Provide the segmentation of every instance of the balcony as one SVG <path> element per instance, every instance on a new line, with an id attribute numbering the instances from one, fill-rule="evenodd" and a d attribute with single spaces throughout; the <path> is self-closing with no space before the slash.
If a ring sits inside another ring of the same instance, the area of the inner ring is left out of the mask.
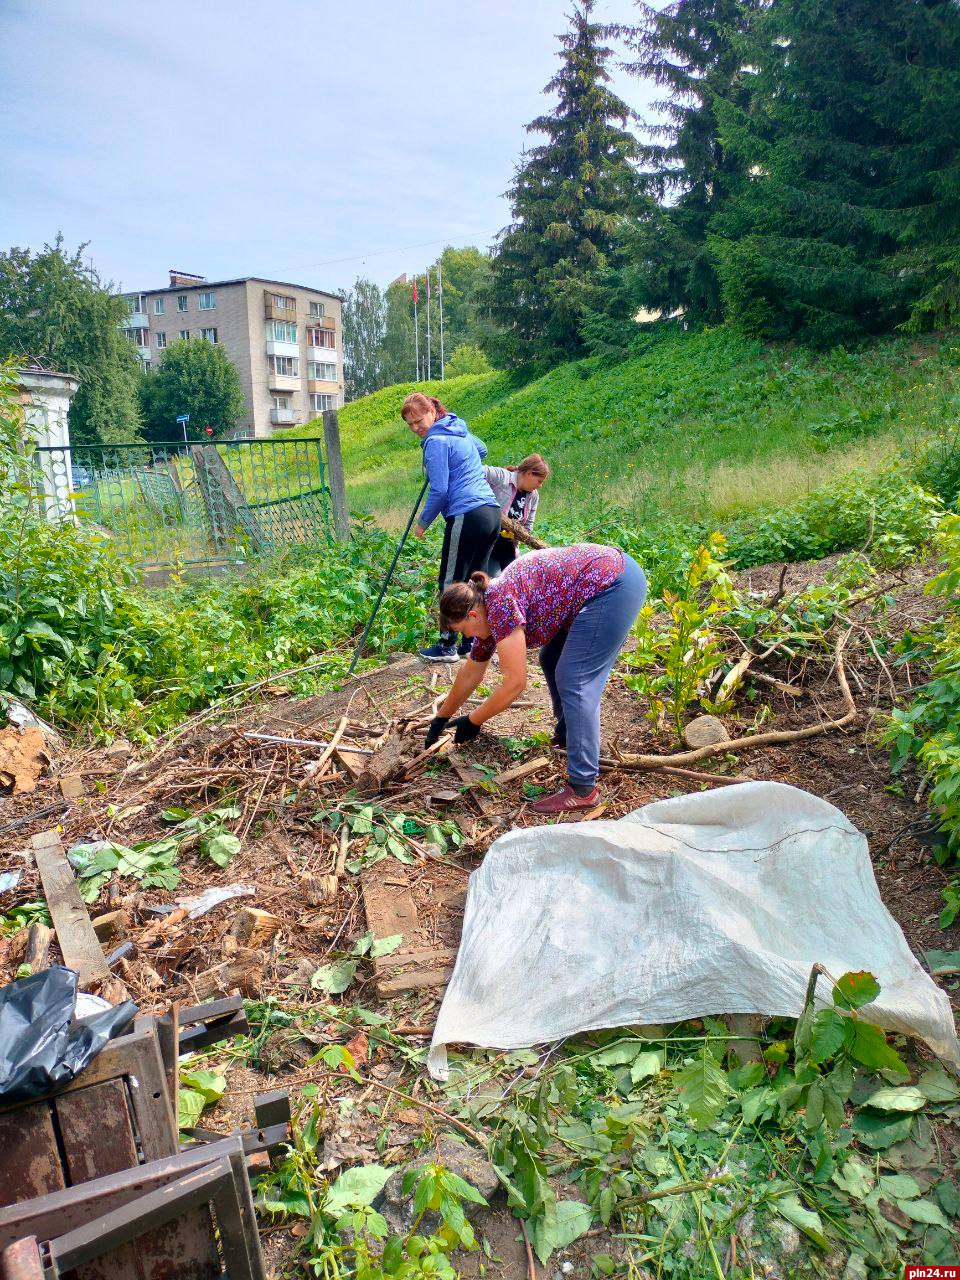
<path id="1" fill-rule="evenodd" d="M 137 345 L 137 351 L 138 355 L 142 361 L 147 362 L 151 361 L 151 352 L 149 346 Z"/>
<path id="2" fill-rule="evenodd" d="M 264 315 L 267 320 L 274 319 L 294 323 L 297 317 L 295 300 L 291 298 L 292 306 L 280 307 L 273 301 L 274 295 L 268 290 L 264 290 Z"/>
<path id="3" fill-rule="evenodd" d="M 323 347 L 307 345 L 307 360 L 312 363 L 319 363 L 336 364 L 338 360 L 338 353 L 336 348 Z"/>
<path id="4" fill-rule="evenodd" d="M 324 317 L 314 318 L 310 320 L 310 323 L 321 328 L 331 330 L 335 330 L 335 321 L 333 317 L 325 316 Z"/>
<path id="5" fill-rule="evenodd" d="M 300 376 L 294 376 L 278 374 L 272 372 L 268 372 L 267 380 L 269 389 L 273 392 L 283 393 L 299 391 L 302 385 Z"/>
<path id="6" fill-rule="evenodd" d="M 297 342 L 287 342 L 268 339 L 266 343 L 266 355 L 293 357 L 299 357 L 300 353 L 300 348 Z"/>
<path id="7" fill-rule="evenodd" d="M 120 327 L 124 329 L 146 329 L 150 326 L 147 314 L 143 312 L 137 311 L 129 313 L 122 318 L 120 322 Z"/>
<path id="8" fill-rule="evenodd" d="M 322 393 L 327 394 L 339 391 L 339 383 L 336 379 L 332 380 L 307 379 L 307 391 L 311 394 L 317 394 Z"/>
<path id="9" fill-rule="evenodd" d="M 284 409 L 272 408 L 270 412 L 270 418 L 271 424 L 279 426 L 287 426 L 296 425 L 295 411 L 292 409 Z"/>

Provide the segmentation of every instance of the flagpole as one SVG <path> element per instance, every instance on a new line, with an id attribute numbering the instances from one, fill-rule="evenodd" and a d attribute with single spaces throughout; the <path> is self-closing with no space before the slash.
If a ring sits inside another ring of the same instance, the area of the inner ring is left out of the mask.
<path id="1" fill-rule="evenodd" d="M 418 313 L 417 305 L 418 301 L 416 278 L 414 275 L 413 288 L 414 317 L 415 331 L 415 381 L 420 381 L 419 350 Z"/>
<path id="2" fill-rule="evenodd" d="M 427 376 L 428 380 L 432 380 L 431 343 L 431 292 L 429 266 L 426 273 L 427 313 L 427 329 L 426 334 L 427 356 Z"/>
<path id="3" fill-rule="evenodd" d="M 438 261 L 438 292 L 439 314 L 440 330 L 439 332 L 440 340 L 441 380 L 445 380 L 444 339 L 443 306 L 442 279 L 442 257 Z"/>

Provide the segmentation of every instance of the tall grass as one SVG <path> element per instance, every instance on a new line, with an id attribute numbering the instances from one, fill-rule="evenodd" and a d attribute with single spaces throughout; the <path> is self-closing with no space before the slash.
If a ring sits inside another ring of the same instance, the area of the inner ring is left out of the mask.
<path id="1" fill-rule="evenodd" d="M 611 366 L 592 360 L 563 365 L 530 382 L 501 372 L 418 386 L 443 398 L 489 446 L 491 462 L 507 465 L 535 448 L 549 458 L 555 472 L 543 492 L 541 510 L 565 522 L 585 520 L 598 503 L 615 504 L 640 521 L 655 511 L 666 518 L 723 522 L 762 507 L 793 501 L 831 477 L 855 469 L 868 475 L 888 466 L 896 451 L 946 423 L 960 421 L 960 337 L 952 335 L 922 345 L 902 339 L 885 340 L 862 351 L 816 355 L 797 349 L 763 344 L 724 327 L 692 334 L 665 332 L 642 356 Z M 407 515 L 420 483 L 418 443 L 399 420 L 399 405 L 414 383 L 387 388 L 344 407 L 340 418 L 351 505 L 391 525 Z M 319 424 L 311 424 L 299 434 L 318 435 Z"/>

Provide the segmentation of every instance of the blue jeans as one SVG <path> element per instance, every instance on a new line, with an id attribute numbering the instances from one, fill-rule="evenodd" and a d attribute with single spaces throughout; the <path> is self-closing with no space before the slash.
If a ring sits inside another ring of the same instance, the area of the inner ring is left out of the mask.
<path id="1" fill-rule="evenodd" d="M 567 631 L 559 632 L 540 652 L 540 664 L 545 676 L 560 734 L 566 733 L 569 781 L 573 787 L 591 788 L 599 777 L 601 697 L 616 659 L 642 606 L 646 595 L 646 580 L 642 568 L 626 554 L 624 569 L 615 581 L 583 606 Z"/>

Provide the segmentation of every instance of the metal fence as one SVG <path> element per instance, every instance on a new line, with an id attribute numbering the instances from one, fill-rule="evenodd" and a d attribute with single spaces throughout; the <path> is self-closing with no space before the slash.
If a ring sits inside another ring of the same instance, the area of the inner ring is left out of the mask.
<path id="1" fill-rule="evenodd" d="M 195 444 L 171 442 L 72 446 L 68 449 L 41 447 L 34 452 L 38 499 L 50 519 L 74 519 L 100 527 L 140 567 L 157 568 L 191 564 L 237 563 L 292 543 L 332 536 L 331 499 L 320 440 L 302 440 L 250 440 Z"/>

